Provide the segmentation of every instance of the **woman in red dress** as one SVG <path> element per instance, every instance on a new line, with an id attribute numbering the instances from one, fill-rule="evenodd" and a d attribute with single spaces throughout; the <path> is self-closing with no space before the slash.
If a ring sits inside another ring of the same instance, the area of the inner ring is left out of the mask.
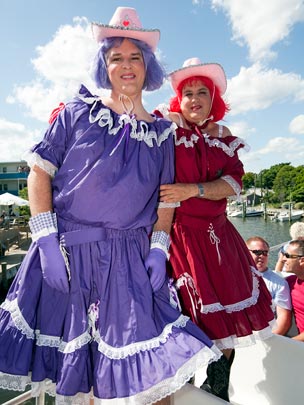
<path id="1" fill-rule="evenodd" d="M 252 344 L 258 339 L 266 339 L 272 335 L 271 328 L 273 317 L 271 309 L 271 298 L 262 279 L 256 270 L 249 251 L 239 233 L 227 218 L 226 211 L 227 196 L 240 195 L 242 185 L 243 165 L 238 156 L 238 150 L 246 145 L 242 139 L 231 135 L 228 128 L 217 124 L 229 109 L 222 97 L 226 89 L 226 78 L 223 68 L 217 64 L 203 64 L 196 57 L 186 61 L 182 68 L 170 74 L 171 83 L 176 95 L 170 102 L 169 110 L 159 106 L 158 110 L 177 124 L 176 150 L 176 184 L 161 185 L 161 201 L 165 203 L 180 204 L 175 213 L 175 220 L 171 234 L 170 261 L 172 276 L 178 289 L 183 312 L 202 328 L 224 354 L 220 360 L 209 365 L 207 371 L 208 378 L 201 387 L 228 401 L 229 374 L 235 348 Z"/>

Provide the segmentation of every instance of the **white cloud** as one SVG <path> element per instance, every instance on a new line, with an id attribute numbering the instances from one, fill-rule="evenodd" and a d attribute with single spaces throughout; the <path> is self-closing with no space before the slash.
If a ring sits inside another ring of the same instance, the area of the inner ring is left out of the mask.
<path id="1" fill-rule="evenodd" d="M 249 111 L 266 109 L 276 102 L 286 101 L 288 98 L 292 98 L 296 101 L 304 100 L 304 81 L 301 76 L 293 73 L 283 73 L 277 69 L 263 69 L 261 65 L 258 63 L 247 68 L 241 67 L 239 74 L 228 81 L 228 86 L 226 95 L 231 108 L 230 114 L 233 115 Z"/>
<path id="2" fill-rule="evenodd" d="M 236 122 L 232 122 L 228 125 L 232 135 L 239 137 L 243 139 L 247 139 L 247 141 L 249 137 L 256 132 L 255 128 L 250 128 L 247 122 L 245 121 L 234 121 Z"/>
<path id="3" fill-rule="evenodd" d="M 18 102 L 24 104 L 28 111 L 29 115 L 41 121 L 46 122 L 51 111 L 57 106 L 60 101 L 65 101 L 74 96 L 78 89 L 80 82 L 86 85 L 92 90 L 96 89 L 89 75 L 90 64 L 97 49 L 97 44 L 92 40 L 92 36 L 90 24 L 86 18 L 75 17 L 73 21 L 73 25 L 65 25 L 60 27 L 50 42 L 44 45 L 36 48 L 38 56 L 31 61 L 37 74 L 33 82 L 20 86 L 16 86 L 12 95 L 7 98 L 7 103 Z"/>
<path id="4" fill-rule="evenodd" d="M 249 49 L 249 56 L 252 61 L 257 61 L 262 59 L 266 61 L 274 58 L 276 54 L 271 48 L 278 42 L 288 37 L 294 25 L 299 22 L 304 21 L 304 5 L 303 0 L 268 0 L 264 1 L 258 0 L 248 0 L 244 1 L 236 0 L 211 0 L 212 6 L 216 9 L 223 9 L 231 22 L 233 34 L 233 39 L 240 45 L 247 45 Z"/>
<path id="5" fill-rule="evenodd" d="M 289 137 L 277 137 L 270 139 L 264 147 L 254 151 L 250 151 L 249 153 L 240 153 L 241 159 L 245 167 L 247 173 L 249 171 L 257 173 L 263 169 L 266 169 L 279 162 L 290 162 L 295 167 L 303 165 L 304 155 L 304 145 L 297 138 Z M 264 166 L 266 161 L 269 166 Z"/>
<path id="6" fill-rule="evenodd" d="M 29 147 L 29 145 L 35 144 L 41 136 L 41 132 L 38 130 L 33 131 L 29 130 L 22 124 L 14 122 L 9 121 L 4 118 L 0 118 L 0 140 L 1 144 L 0 153 L 0 161 L 10 161 L 21 160 L 24 154 Z"/>
<path id="7" fill-rule="evenodd" d="M 290 123 L 289 127 L 289 131 L 294 134 L 304 134 L 304 115 L 302 114 L 303 115 L 299 115 L 293 119 Z"/>

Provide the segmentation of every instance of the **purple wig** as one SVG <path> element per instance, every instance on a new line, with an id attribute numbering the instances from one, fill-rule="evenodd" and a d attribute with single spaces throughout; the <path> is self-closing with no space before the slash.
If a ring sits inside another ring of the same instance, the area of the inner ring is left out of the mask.
<path id="1" fill-rule="evenodd" d="M 164 68 L 160 65 L 150 47 L 144 42 L 136 39 L 126 38 L 130 41 L 142 52 L 146 70 L 145 80 L 143 86 L 143 90 L 152 91 L 160 88 L 166 75 Z M 111 48 L 120 46 L 125 38 L 121 37 L 110 37 L 112 38 L 107 38 L 102 42 L 93 62 L 92 71 L 92 77 L 98 88 L 111 89 L 112 87 L 107 73 L 106 54 Z"/>

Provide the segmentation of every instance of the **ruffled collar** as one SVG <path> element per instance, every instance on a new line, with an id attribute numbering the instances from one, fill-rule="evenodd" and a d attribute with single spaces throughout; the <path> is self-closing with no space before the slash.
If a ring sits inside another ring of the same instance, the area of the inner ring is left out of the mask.
<path id="1" fill-rule="evenodd" d="M 90 124 L 96 123 L 101 127 L 108 126 L 108 134 L 116 136 L 127 124 L 129 127 L 129 137 L 144 142 L 151 148 L 155 144 L 159 147 L 170 135 L 175 135 L 176 123 L 170 123 L 165 119 L 160 118 L 152 114 L 155 119 L 153 122 L 148 122 L 141 120 L 137 120 L 135 116 L 125 114 L 119 115 L 110 108 L 104 105 L 100 96 L 92 95 L 86 87 L 82 85 L 79 90 L 78 99 L 89 106 L 90 110 L 89 115 L 89 120 Z"/>

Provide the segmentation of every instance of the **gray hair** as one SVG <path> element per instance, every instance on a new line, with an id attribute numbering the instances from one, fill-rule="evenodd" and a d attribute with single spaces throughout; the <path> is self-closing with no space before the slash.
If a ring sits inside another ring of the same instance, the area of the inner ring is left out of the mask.
<path id="1" fill-rule="evenodd" d="M 304 240 L 304 222 L 297 221 L 299 222 L 296 222 L 291 225 L 289 230 L 290 234 L 292 240 L 301 239 L 303 238 Z"/>
<path id="2" fill-rule="evenodd" d="M 297 254 L 304 256 L 304 240 L 293 240 L 289 242 L 289 246 L 292 246 L 296 248 Z"/>

